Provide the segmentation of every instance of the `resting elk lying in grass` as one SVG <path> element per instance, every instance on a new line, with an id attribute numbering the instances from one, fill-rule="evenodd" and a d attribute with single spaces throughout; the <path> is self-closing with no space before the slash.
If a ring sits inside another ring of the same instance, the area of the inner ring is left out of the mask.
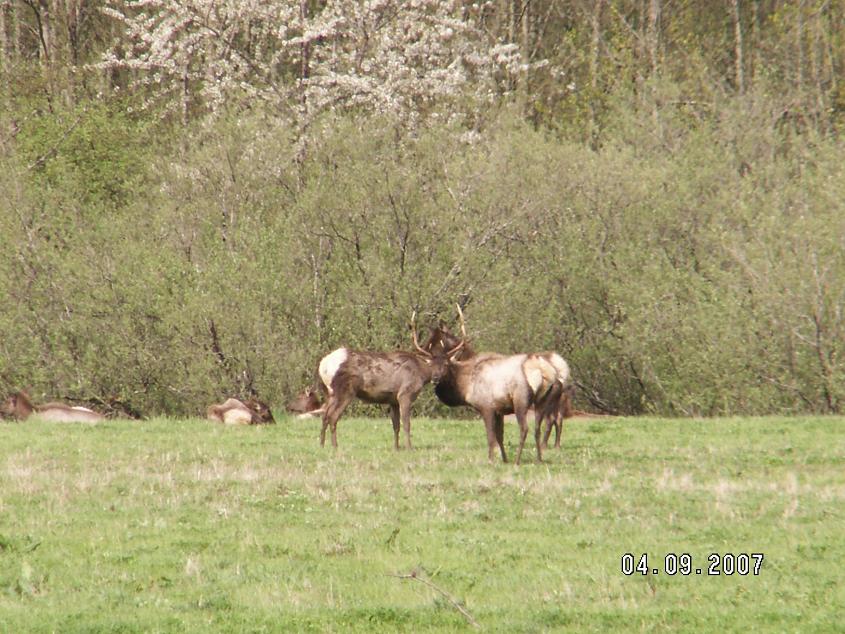
<path id="1" fill-rule="evenodd" d="M 425 385 L 433 380 L 439 380 L 446 365 L 446 359 L 423 351 L 417 353 L 398 351 L 385 353 L 353 350 L 344 347 L 331 352 L 320 361 L 318 373 L 327 391 L 327 398 L 320 436 L 320 444 L 324 447 L 327 428 L 331 428 L 332 446 L 337 447 L 337 421 L 354 398 L 373 404 L 385 404 L 389 406 L 394 433 L 394 447 L 399 450 L 400 421 L 404 429 L 407 449 L 412 449 L 410 422 L 411 406 Z"/>
<path id="2" fill-rule="evenodd" d="M 533 354 L 501 355 L 494 353 L 476 354 L 467 344 L 463 314 L 458 306 L 463 337 L 459 339 L 443 326 L 433 329 L 424 346 L 419 346 L 414 332 L 414 343 L 420 350 L 448 359 L 446 371 L 435 387 L 435 393 L 441 401 L 450 406 L 468 405 L 478 411 L 484 420 L 488 438 L 488 457 L 492 460 L 497 444 L 503 460 L 507 461 L 503 440 L 505 415 L 515 414 L 520 430 L 520 442 L 515 463 L 519 464 L 528 429 L 526 419 L 529 409 L 533 407 L 535 412 L 535 437 L 538 461 L 542 461 L 542 445 L 540 434 L 543 420 L 559 411 L 562 400 L 567 391 L 570 372 L 568 365 L 559 354 L 552 352 Z"/>
<path id="3" fill-rule="evenodd" d="M 40 405 L 34 405 L 24 390 L 10 396 L 0 410 L 4 415 L 13 417 L 18 420 L 25 420 L 31 417 L 46 421 L 61 422 L 82 422 L 91 423 L 106 419 L 103 415 L 85 407 L 73 406 L 62 403 L 53 402 Z"/>
<path id="4" fill-rule="evenodd" d="M 207 419 L 230 425 L 242 425 L 271 424 L 275 423 L 271 410 L 266 404 L 256 399 L 250 399 L 243 401 L 234 398 L 230 398 L 220 404 L 213 404 L 207 408 Z"/>
<path id="5" fill-rule="evenodd" d="M 314 387 L 308 386 L 291 400 L 286 407 L 287 411 L 293 413 L 297 414 L 297 418 L 312 418 L 323 415 L 326 407 L 321 403 Z"/>

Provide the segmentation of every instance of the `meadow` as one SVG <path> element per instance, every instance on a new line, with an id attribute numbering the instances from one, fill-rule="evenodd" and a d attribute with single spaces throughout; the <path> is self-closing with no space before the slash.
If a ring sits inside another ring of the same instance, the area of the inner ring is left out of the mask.
<path id="1" fill-rule="evenodd" d="M 838 417 L 665 419 L 641 418 L 568 420 L 562 451 L 548 450 L 545 464 L 533 463 L 533 446 L 524 465 L 488 463 L 482 424 L 476 420 L 414 419 L 415 450 L 395 452 L 387 418 L 341 419 L 338 451 L 318 446 L 318 421 L 281 420 L 275 427 L 229 428 L 195 419 L 108 422 L 92 426 L 0 423 L 0 632 L 122 632 L 573 631 L 843 631 L 845 621 L 842 564 L 845 559 L 845 419 Z M 763 553 L 759 574 L 726 574 L 728 554 Z M 649 575 L 622 573 L 623 554 L 648 555 Z M 668 575 L 666 554 L 691 555 L 693 573 Z M 711 553 L 719 554 L 723 574 L 709 575 Z M 505 428 L 511 457 L 515 454 L 516 428 Z"/>

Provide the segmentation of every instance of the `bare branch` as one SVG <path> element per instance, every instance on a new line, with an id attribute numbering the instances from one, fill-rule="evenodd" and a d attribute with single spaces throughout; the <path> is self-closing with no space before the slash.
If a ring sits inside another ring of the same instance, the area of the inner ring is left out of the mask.
<path id="1" fill-rule="evenodd" d="M 398 574 L 386 575 L 394 578 L 415 580 L 420 582 L 436 591 L 449 601 L 454 608 L 459 611 L 464 618 L 475 628 L 480 628 L 479 624 L 473 617 L 453 596 L 429 580 L 421 576 L 416 569 L 406 574 Z"/>

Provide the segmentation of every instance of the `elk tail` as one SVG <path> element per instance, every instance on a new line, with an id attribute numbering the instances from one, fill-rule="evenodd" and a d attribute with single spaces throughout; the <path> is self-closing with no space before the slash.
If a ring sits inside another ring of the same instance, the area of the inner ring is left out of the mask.
<path id="1" fill-rule="evenodd" d="M 547 360 L 541 356 L 537 355 L 529 355 L 523 363 L 523 369 L 525 376 L 534 396 L 535 402 L 541 400 L 546 397 L 558 379 L 559 374 L 556 368 Z"/>

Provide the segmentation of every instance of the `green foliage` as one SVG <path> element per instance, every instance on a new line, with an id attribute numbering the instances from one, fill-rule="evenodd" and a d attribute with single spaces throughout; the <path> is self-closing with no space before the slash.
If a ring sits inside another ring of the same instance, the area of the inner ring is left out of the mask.
<path id="1" fill-rule="evenodd" d="M 694 120 L 669 103 L 654 110 L 618 96 L 597 150 L 529 128 L 506 112 L 470 143 L 456 127 L 433 127 L 410 138 L 388 120 L 323 118 L 306 144 L 261 115 L 238 113 L 186 131 L 167 144 L 148 144 L 153 125 L 118 113 L 117 104 L 81 106 L 70 129 L 37 121 L 22 127 L 1 179 L 9 197 L 0 203 L 0 284 L 10 301 L 0 306 L 4 336 L 0 372 L 5 390 L 30 386 L 38 398 L 71 397 L 138 413 L 197 413 L 224 396 L 257 393 L 277 407 L 310 381 L 319 358 L 338 345 L 375 349 L 410 348 L 407 320 L 416 309 L 422 323 L 454 322 L 454 303 L 463 302 L 475 347 L 506 352 L 558 349 L 572 363 L 582 406 L 622 412 L 697 415 L 781 412 L 840 412 L 845 394 L 843 287 L 845 276 L 841 141 L 792 129 L 771 116 L 777 105 L 762 94 L 751 93 L 723 105 L 719 119 Z M 96 141 L 87 134 L 113 116 L 117 127 Z M 437 405 L 427 391 L 416 411 L 432 412 Z"/>
<path id="2" fill-rule="evenodd" d="M 76 208 L 80 214 L 89 214 L 102 208 L 111 209 L 125 206 L 142 181 L 147 169 L 150 150 L 154 149 L 153 127 L 149 122 L 131 117 L 131 104 L 123 101 L 89 101 L 74 108 L 58 111 L 43 111 L 44 104 L 34 100 L 35 111 L 25 122 L 18 133 L 18 159 L 26 164 L 32 175 L 31 183 L 38 192 L 66 197 L 60 202 Z"/>

